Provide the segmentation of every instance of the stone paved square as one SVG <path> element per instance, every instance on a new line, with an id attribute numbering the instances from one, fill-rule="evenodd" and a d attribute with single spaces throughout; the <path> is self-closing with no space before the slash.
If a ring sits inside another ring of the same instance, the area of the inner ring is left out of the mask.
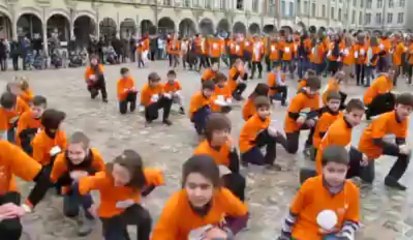
<path id="1" fill-rule="evenodd" d="M 169 128 L 157 121 L 149 128 L 144 128 L 144 117 L 138 112 L 121 116 L 118 111 L 116 96 L 116 82 L 119 77 L 120 65 L 105 66 L 105 74 L 109 96 L 109 104 L 104 104 L 100 99 L 90 100 L 83 78 L 84 68 L 18 72 L 9 71 L 1 74 L 0 87 L 4 87 L 7 81 L 12 80 L 14 76 L 29 76 L 30 84 L 35 93 L 46 96 L 50 107 L 65 111 L 68 115 L 63 127 L 69 136 L 74 130 L 82 130 L 92 139 L 92 146 L 99 148 L 107 162 L 126 148 L 134 149 L 142 155 L 146 166 L 159 167 L 165 171 L 166 185 L 158 188 L 143 201 L 153 216 L 155 223 L 168 196 L 180 188 L 181 165 L 190 156 L 197 141 L 197 137 L 188 117 L 173 113 L 171 119 L 174 124 Z M 276 161 L 284 168 L 281 172 L 268 172 L 257 169 L 242 170 L 247 175 L 247 199 L 251 214 L 248 228 L 236 238 L 241 240 L 260 239 L 266 240 L 274 239 L 278 236 L 281 225 L 291 199 L 298 187 L 298 167 L 309 163 L 300 151 L 294 155 L 287 154 L 283 149 L 279 149 Z M 362 227 L 358 239 L 366 240 L 373 239 L 413 239 L 413 224 L 412 171 L 411 166 L 402 181 L 411 186 L 405 193 L 386 189 L 383 184 L 384 177 L 394 160 L 390 158 L 379 158 L 376 166 L 377 176 L 372 187 L 362 186 Z M 77 238 L 75 234 L 75 222 L 63 217 L 62 208 L 62 199 L 50 194 L 39 204 L 34 213 L 24 218 L 24 240 L 101 239 L 99 225 L 93 234 L 85 238 Z M 122 65 L 130 68 L 139 89 L 147 80 L 148 72 L 157 71 L 166 80 L 167 62 L 151 62 L 145 69 L 137 69 L 135 64 Z M 187 106 L 192 93 L 200 87 L 200 75 L 196 72 L 182 70 L 180 66 L 177 70 L 178 78 L 181 82 Z M 241 103 L 229 115 L 233 125 L 232 135 L 237 139 L 243 123 L 241 116 Z M 351 85 L 343 87 L 350 97 L 362 98 L 363 88 Z M 273 110 L 272 118 L 283 122 L 286 108 L 276 104 Z M 368 123 L 364 121 L 353 133 L 353 145 L 357 144 L 362 129 Z M 295 92 L 296 80 L 289 79 L 289 99 Z M 250 92 L 260 80 L 250 80 L 244 97 Z M 32 184 L 20 183 L 20 188 L 25 196 Z M 405 88 L 404 83 L 399 86 L 399 91 L 411 91 L 411 88 Z M 409 140 L 412 141 L 412 121 L 411 119 Z M 301 134 L 301 146 L 302 148 L 306 134 Z M 228 69 L 223 67 L 222 71 L 227 75 Z M 130 231 L 136 232 L 135 228 Z"/>

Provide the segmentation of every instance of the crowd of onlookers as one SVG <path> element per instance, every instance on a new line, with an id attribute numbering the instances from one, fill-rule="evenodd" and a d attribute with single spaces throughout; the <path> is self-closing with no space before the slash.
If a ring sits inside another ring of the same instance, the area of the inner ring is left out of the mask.
<path id="1" fill-rule="evenodd" d="M 65 42 L 60 40 L 57 35 L 53 35 L 48 39 L 47 54 L 43 45 L 43 41 L 39 34 L 33 34 L 32 38 L 25 36 L 20 37 L 16 40 L 11 40 L 4 38 L 0 38 L 0 63 L 1 71 L 5 71 L 10 68 L 16 71 L 23 69 L 24 70 L 67 67 L 78 67 L 86 65 L 89 55 L 96 54 L 103 64 L 114 64 L 123 63 L 129 61 L 136 61 L 136 46 L 141 38 L 134 36 L 124 38 L 104 36 L 97 38 L 91 35 L 88 41 L 81 41 L 73 38 Z M 145 37 L 150 39 L 149 51 L 148 57 L 152 60 L 166 59 L 166 35 L 145 35 Z"/>

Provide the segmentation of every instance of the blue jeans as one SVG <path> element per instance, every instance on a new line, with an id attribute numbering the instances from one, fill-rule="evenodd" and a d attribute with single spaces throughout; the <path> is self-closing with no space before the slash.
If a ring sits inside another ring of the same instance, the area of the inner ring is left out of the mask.
<path id="1" fill-rule="evenodd" d="M 195 129 L 198 134 L 203 134 L 205 129 L 206 121 L 211 112 L 210 108 L 207 106 L 205 106 L 201 108 L 196 112 L 194 112 L 191 120 L 194 124 Z"/>
<path id="2" fill-rule="evenodd" d="M 7 140 L 11 143 L 15 143 L 15 128 L 11 128 L 7 130 Z"/>
<path id="3" fill-rule="evenodd" d="M 94 218 L 88 211 L 88 209 L 92 206 L 93 202 L 92 196 L 89 194 L 85 195 L 81 195 L 78 190 L 80 188 L 76 182 L 71 189 L 72 191 L 69 193 L 64 195 L 63 202 L 63 207 L 64 215 L 68 217 L 74 217 L 78 216 L 79 212 L 79 207 L 83 207 L 84 210 L 87 218 L 91 219 L 95 219 Z"/>
<path id="4" fill-rule="evenodd" d="M 374 77 L 374 69 L 376 69 L 372 66 L 367 66 L 365 69 L 365 77 L 366 81 L 365 84 L 366 86 L 370 86 L 370 83 L 371 79 L 375 78 Z"/>
<path id="5" fill-rule="evenodd" d="M 303 78 L 303 77 L 305 73 L 308 69 L 310 67 L 309 65 L 309 61 L 306 59 L 298 59 L 297 64 L 298 62 L 297 66 L 298 64 L 298 70 L 297 68 L 298 75 L 300 79 Z"/>

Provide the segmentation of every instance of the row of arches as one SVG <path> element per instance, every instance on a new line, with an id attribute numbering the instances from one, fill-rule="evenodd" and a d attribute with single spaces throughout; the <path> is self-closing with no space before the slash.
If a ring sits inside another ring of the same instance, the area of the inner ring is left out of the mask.
<path id="1" fill-rule="evenodd" d="M 178 32 L 183 35 L 192 35 L 198 32 L 202 34 L 212 34 L 216 32 L 224 32 L 247 33 L 255 34 L 263 32 L 269 33 L 275 30 L 274 25 L 265 25 L 262 29 L 257 23 L 253 23 L 248 26 L 241 22 L 236 22 L 232 27 L 227 19 L 221 19 L 215 27 L 212 20 L 208 18 L 204 18 L 197 25 L 192 19 L 186 18 L 182 20 L 177 24 L 170 17 L 165 17 L 158 20 L 157 27 L 151 20 L 142 20 L 138 27 L 133 19 L 126 19 L 119 24 L 111 18 L 103 18 L 99 23 L 99 31 L 100 35 L 107 37 L 115 36 L 118 32 L 121 37 L 127 37 L 136 32 L 152 34 L 158 32 L 163 33 L 174 32 Z M 41 20 L 37 15 L 28 13 L 20 16 L 16 22 L 18 36 L 25 36 L 32 38 L 38 35 L 43 36 L 43 25 Z M 61 14 L 55 14 L 47 19 L 46 37 L 50 37 L 53 32 L 57 32 L 60 40 L 67 41 L 71 38 L 70 21 L 67 17 Z M 95 36 L 97 28 L 95 21 L 90 17 L 86 15 L 81 15 L 74 20 L 73 25 L 73 33 L 76 39 L 81 40 L 87 39 L 91 34 Z M 0 37 L 5 38 L 12 38 L 12 24 L 8 16 L 0 13 Z"/>

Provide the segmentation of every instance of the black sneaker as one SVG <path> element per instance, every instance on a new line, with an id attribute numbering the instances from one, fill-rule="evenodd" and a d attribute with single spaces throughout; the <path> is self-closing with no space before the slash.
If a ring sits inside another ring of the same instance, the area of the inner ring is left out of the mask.
<path id="1" fill-rule="evenodd" d="M 108 101 L 106 98 L 104 99 L 101 100 L 105 103 L 108 103 Z"/>
<path id="2" fill-rule="evenodd" d="M 183 107 L 180 107 L 179 112 L 181 115 L 185 115 L 185 111 Z"/>
<path id="3" fill-rule="evenodd" d="M 169 126 L 173 125 L 172 124 L 172 122 L 170 120 L 166 119 L 162 121 L 164 122 L 163 123 Z"/>
<path id="4" fill-rule="evenodd" d="M 391 177 L 387 176 L 385 179 L 385 182 L 384 182 L 386 186 L 402 191 L 406 191 L 407 187 L 399 183 L 398 181 Z"/>

